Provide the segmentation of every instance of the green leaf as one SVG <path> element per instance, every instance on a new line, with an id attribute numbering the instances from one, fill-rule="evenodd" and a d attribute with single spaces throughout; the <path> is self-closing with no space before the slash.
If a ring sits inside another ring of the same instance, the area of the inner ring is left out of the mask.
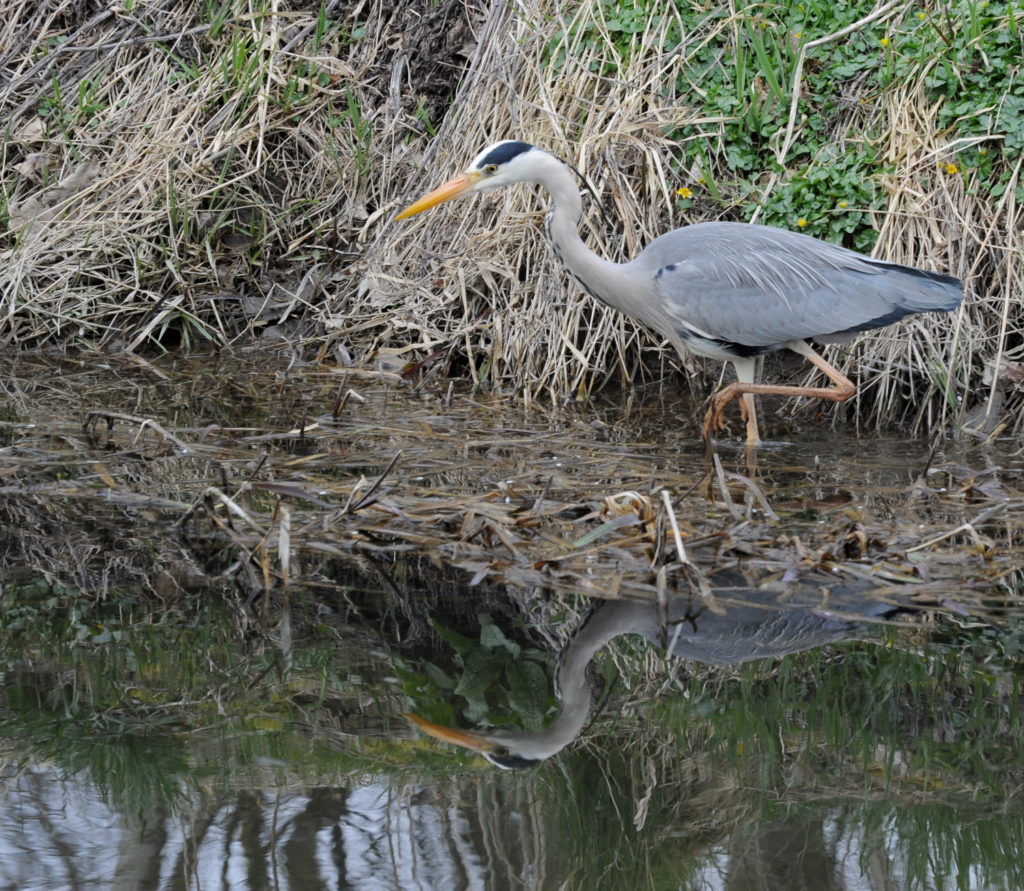
<path id="1" fill-rule="evenodd" d="M 500 678 L 507 658 L 502 656 L 495 650 L 477 649 L 470 654 L 466 660 L 464 672 L 454 692 L 464 697 L 471 707 L 478 708 L 482 707 L 486 709 L 486 693 Z"/>
<path id="2" fill-rule="evenodd" d="M 477 646 L 476 642 L 453 631 L 442 626 L 430 617 L 429 622 L 434 631 L 460 655 L 464 656 L 467 653 L 471 651 Z"/>
<path id="3" fill-rule="evenodd" d="M 457 686 L 456 680 L 437 666 L 429 662 L 424 664 L 424 670 L 429 678 L 439 687 L 444 690 L 455 690 Z"/>
<path id="4" fill-rule="evenodd" d="M 513 658 L 518 659 L 521 651 L 520 646 L 507 638 L 503 631 L 491 620 L 490 616 L 480 616 L 481 626 L 480 643 L 483 647 L 491 649 L 504 648 Z"/>
<path id="5" fill-rule="evenodd" d="M 542 725 L 552 699 L 552 690 L 548 676 L 540 665 L 531 661 L 523 661 L 510 664 L 506 669 L 506 676 L 509 686 L 509 704 L 512 709 L 522 720 L 525 726 L 531 729 L 539 729 Z"/>

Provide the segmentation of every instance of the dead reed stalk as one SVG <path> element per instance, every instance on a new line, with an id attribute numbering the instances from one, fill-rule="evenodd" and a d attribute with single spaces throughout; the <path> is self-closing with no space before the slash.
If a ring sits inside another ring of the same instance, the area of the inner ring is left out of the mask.
<path id="1" fill-rule="evenodd" d="M 681 12 L 654 4 L 644 26 L 625 39 L 606 5 L 536 1 L 402 6 L 333 3 L 288 11 L 229 2 L 214 12 L 175 6 L 119 7 L 88 15 L 71 0 L 44 6 L 19 0 L 0 24 L 3 54 L 0 237 L 0 337 L 9 344 L 122 349 L 247 343 L 264 330 L 286 344 L 324 343 L 343 361 L 369 362 L 381 346 L 400 350 L 404 361 L 427 358 L 482 383 L 548 402 L 667 374 L 678 359 L 649 333 L 595 304 L 568 282 L 537 233 L 546 202 L 524 187 L 395 227 L 387 222 L 400 203 L 462 167 L 481 146 L 512 136 L 537 143 L 571 161 L 589 176 L 595 194 L 582 223 L 592 249 L 620 261 L 671 227 L 708 218 L 748 218 L 738 204 L 704 199 L 682 207 L 675 192 L 706 174 L 712 184 L 729 180 L 727 126 L 736 117 L 706 112 L 707 87 L 686 65 L 723 34 L 742 39 L 757 10 L 715 8 L 673 43 Z M 883 206 L 870 209 L 878 234 L 875 255 L 960 275 L 969 299 L 954 317 L 927 317 L 862 338 L 853 349 L 831 357 L 860 379 L 862 391 L 851 411 L 865 424 L 910 419 L 923 431 L 954 418 L 985 433 L 1001 421 L 1019 432 L 1024 375 L 1024 316 L 1020 294 L 1024 243 L 1019 160 L 999 200 L 988 198 L 980 168 L 942 176 L 941 169 L 983 140 L 950 136 L 926 87 L 929 66 L 875 94 L 854 77 L 844 84 L 834 138 L 840 153 L 870 141 L 890 165 Z M 793 157 L 805 125 L 798 115 L 778 138 L 784 171 L 752 182 L 765 200 L 799 170 Z M 718 141 L 702 170 L 683 160 L 695 139 Z M 912 15 L 911 4 L 888 4 L 878 18 L 897 23 Z M 780 82 L 787 110 L 801 84 Z"/>

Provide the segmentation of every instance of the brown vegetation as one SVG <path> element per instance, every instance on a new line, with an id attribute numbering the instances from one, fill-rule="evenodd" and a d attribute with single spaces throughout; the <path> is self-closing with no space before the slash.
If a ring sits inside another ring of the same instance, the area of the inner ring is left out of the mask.
<path id="1" fill-rule="evenodd" d="M 525 187 L 405 225 L 387 222 L 403 201 L 461 168 L 481 146 L 508 135 L 533 141 L 573 161 L 589 175 L 604 208 L 592 203 L 583 225 L 587 242 L 604 255 L 622 260 L 667 228 L 714 216 L 739 214 L 707 200 L 680 210 L 677 129 L 690 124 L 713 134 L 724 122 L 701 112 L 700 84 L 681 85 L 671 73 L 717 29 L 735 27 L 742 13 L 712 20 L 669 53 L 660 49 L 670 16 L 652 22 L 623 61 L 597 41 L 583 42 L 570 17 L 606 28 L 601 6 L 570 7 L 541 0 L 504 4 L 369 4 L 350 1 L 255 10 L 234 3 L 213 11 L 175 4 L 103 6 L 73 0 L 44 6 L 23 0 L 12 5 L 0 27 L 4 51 L 2 181 L 7 227 L 2 239 L 0 338 L 21 346 L 101 347 L 107 350 L 247 343 L 262 332 L 265 344 L 306 342 L 325 360 L 369 364 L 380 346 L 401 351 L 402 361 L 434 358 L 466 377 L 547 401 L 593 391 L 609 380 L 633 381 L 677 360 L 649 334 L 590 301 L 567 280 L 535 231 L 544 205 Z M 853 412 L 865 422 L 911 418 L 925 429 L 952 417 L 987 433 L 1003 422 L 1019 432 L 1023 351 L 1021 302 L 1024 210 L 1015 196 L 1020 164 L 999 202 L 978 193 L 970 176 L 935 176 L 936 164 L 954 158 L 957 145 L 943 129 L 921 83 L 903 83 L 879 96 L 858 96 L 852 80 L 850 102 L 864 107 L 838 123 L 837 145 L 854 147 L 869 129 L 889 134 L 888 204 L 876 217 L 879 257 L 954 273 L 966 281 L 968 300 L 954 317 L 929 317 L 864 338 L 836 361 L 864 385 Z M 779 179 L 765 175 L 761 185 L 769 193 Z"/>

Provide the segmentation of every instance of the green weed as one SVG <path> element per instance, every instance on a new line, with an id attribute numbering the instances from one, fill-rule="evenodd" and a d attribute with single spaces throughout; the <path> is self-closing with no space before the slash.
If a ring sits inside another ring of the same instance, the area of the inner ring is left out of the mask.
<path id="1" fill-rule="evenodd" d="M 873 22 L 840 39 L 809 49 L 803 69 L 796 135 L 784 159 L 777 157 L 787 125 L 797 63 L 804 44 L 835 33 L 863 18 L 868 10 L 857 2 L 782 1 L 749 5 L 733 15 L 725 5 L 684 4 L 667 31 L 666 50 L 680 55 L 676 85 L 702 118 L 722 122 L 679 127 L 669 134 L 679 142 L 677 169 L 684 200 L 706 198 L 738 217 L 801 231 L 864 251 L 870 250 L 877 235 L 877 215 L 886 205 L 886 181 L 895 169 L 885 152 L 888 136 L 879 108 L 888 92 L 923 86 L 950 145 L 949 156 L 936 160 L 936 176 L 959 176 L 976 167 L 972 190 L 998 198 L 1012 179 L 1012 165 L 998 161 L 1016 159 L 1024 148 L 1024 50 L 1020 26 L 1024 13 L 1015 3 L 962 0 L 943 10 L 911 8 L 898 17 Z M 601 1 L 590 19 L 574 22 L 579 45 L 602 61 L 591 65 L 610 77 L 636 49 L 636 35 L 657 25 L 664 11 L 656 0 Z M 549 63 L 556 72 L 565 61 L 567 41 L 559 40 L 549 46 Z"/>
<path id="2" fill-rule="evenodd" d="M 413 702 L 416 710 L 431 721 L 450 726 L 461 724 L 499 726 L 509 725 L 538 730 L 558 707 L 553 695 L 550 674 L 553 669 L 553 659 L 549 653 L 520 645 L 509 639 L 488 615 L 480 615 L 481 628 L 478 640 L 463 636 L 431 620 L 432 627 L 453 652 L 451 663 L 446 667 L 427 661 L 415 664 L 395 658 L 395 667 L 406 694 Z"/>
<path id="3" fill-rule="evenodd" d="M 328 124 L 332 129 L 340 130 L 348 150 L 343 155 L 351 158 L 360 177 L 364 178 L 372 172 L 373 123 L 363 115 L 357 96 L 351 88 L 345 88 L 345 106 L 338 110 L 331 102 Z"/>

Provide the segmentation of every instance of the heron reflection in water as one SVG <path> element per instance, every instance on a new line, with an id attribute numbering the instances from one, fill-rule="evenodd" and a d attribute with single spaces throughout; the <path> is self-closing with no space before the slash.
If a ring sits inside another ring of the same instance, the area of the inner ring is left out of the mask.
<path id="1" fill-rule="evenodd" d="M 421 198 L 395 217 L 402 220 L 459 196 L 494 190 L 517 183 L 538 183 L 550 193 L 555 203 L 546 219 L 546 233 L 554 253 L 580 287 L 597 300 L 620 311 L 666 338 L 682 355 L 687 351 L 734 364 L 738 380 L 717 394 L 702 426 L 705 438 L 724 425 L 724 408 L 735 398 L 746 421 L 748 446 L 760 443 L 753 395 L 807 396 L 842 402 L 855 394 L 855 384 L 812 349 L 809 342 L 840 343 L 853 339 L 858 333 L 884 327 L 914 314 L 954 310 L 964 297 L 960 281 L 952 276 L 872 258 L 796 232 L 761 225 L 731 222 L 703 222 L 673 230 L 653 240 L 633 261 L 619 264 L 605 260 L 588 249 L 577 232 L 582 213 L 581 195 L 570 167 L 550 153 L 520 140 L 506 140 L 485 148 L 460 175 Z M 797 352 L 817 367 L 832 382 L 832 387 L 803 387 L 755 383 L 756 357 L 782 349 Z"/>
<path id="2" fill-rule="evenodd" d="M 672 656 L 708 664 L 729 665 L 781 656 L 852 638 L 864 630 L 865 622 L 889 616 L 902 608 L 871 597 L 878 587 L 869 581 L 838 582 L 827 577 L 811 576 L 773 590 L 751 587 L 748 580 L 738 572 L 721 571 L 712 578 L 716 600 L 727 605 L 723 613 L 709 610 L 700 596 L 671 598 L 664 607 L 656 602 L 620 600 L 600 602 L 579 627 L 560 656 L 555 683 L 562 710 L 546 729 L 538 731 L 498 731 L 483 733 L 446 727 L 412 714 L 405 716 L 425 733 L 447 743 L 477 751 L 496 766 L 507 769 L 531 767 L 557 754 L 580 735 L 590 713 L 593 696 L 587 677 L 587 665 L 605 644 L 623 634 L 640 634 Z"/>

